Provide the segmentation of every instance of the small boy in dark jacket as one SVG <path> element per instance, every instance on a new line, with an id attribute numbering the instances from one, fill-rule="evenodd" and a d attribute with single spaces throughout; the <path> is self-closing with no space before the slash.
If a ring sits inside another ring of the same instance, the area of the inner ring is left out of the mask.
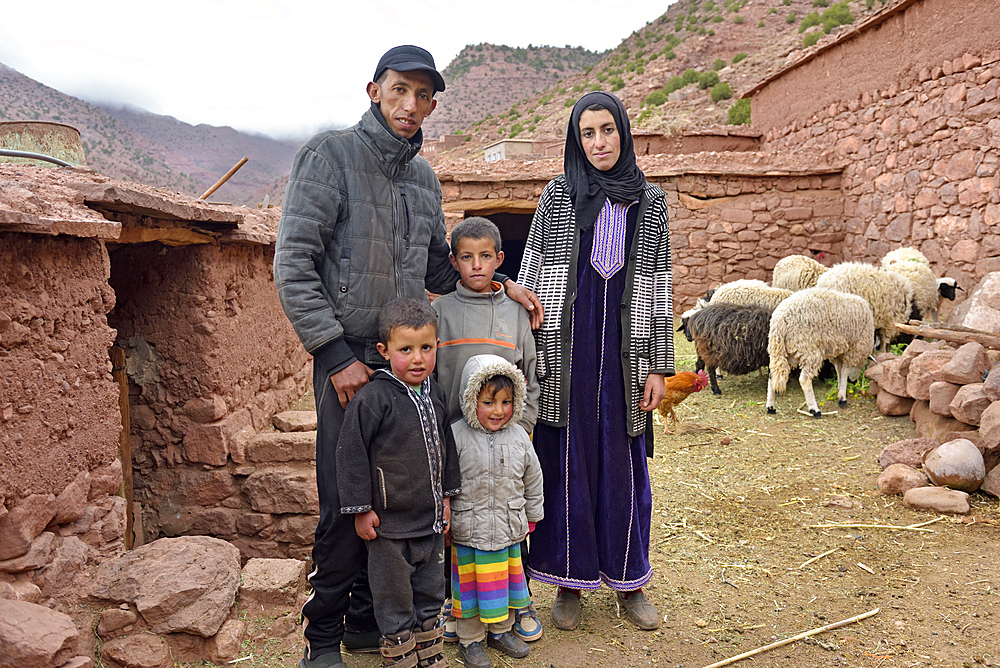
<path id="1" fill-rule="evenodd" d="M 385 306 L 379 318 L 379 351 L 390 364 L 390 370 L 377 370 L 348 405 L 339 439 L 336 460 L 341 513 L 354 515 L 357 534 L 368 542 L 368 571 L 376 617 L 383 637 L 380 643 L 384 666 L 415 665 L 419 650 L 420 666 L 446 667 L 441 651 L 443 630 L 438 617 L 445 596 L 444 559 L 444 535 L 448 530 L 451 497 L 460 492 L 460 470 L 454 438 L 447 422 L 447 402 L 443 391 L 430 377 L 436 362 L 437 334 L 435 313 L 428 302 L 409 298 L 394 300 Z"/>

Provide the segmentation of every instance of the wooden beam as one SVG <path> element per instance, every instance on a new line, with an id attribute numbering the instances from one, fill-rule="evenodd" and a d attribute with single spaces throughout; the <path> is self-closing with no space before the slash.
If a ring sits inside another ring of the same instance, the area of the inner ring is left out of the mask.
<path id="1" fill-rule="evenodd" d="M 185 227 L 152 228 L 144 227 L 123 227 L 117 241 L 119 243 L 138 243 L 157 242 L 173 246 L 188 245 L 210 243 L 214 241 L 216 237 Z"/>
<path id="2" fill-rule="evenodd" d="M 126 353 L 124 349 L 118 346 L 111 346 L 110 353 L 113 367 L 112 374 L 119 387 L 119 407 L 121 414 L 122 427 L 119 440 L 119 457 L 122 466 L 123 482 L 118 495 L 123 496 L 126 502 L 125 509 L 126 528 L 124 540 L 126 550 L 131 550 L 133 545 L 133 502 L 134 494 L 130 436 L 130 416 L 128 379 L 126 371 Z"/>
<path id="3" fill-rule="evenodd" d="M 899 331 L 907 334 L 959 343 L 977 342 L 985 347 L 1000 350 L 1000 335 L 992 333 L 962 328 L 969 331 L 958 331 L 937 327 L 919 326 L 897 323 L 896 326 Z"/>
<path id="4" fill-rule="evenodd" d="M 508 212 L 515 213 L 528 213 L 533 214 L 537 207 L 537 200 L 493 199 L 461 200 L 445 203 L 442 207 L 445 212 L 471 212 L 481 215 L 492 213 Z"/>

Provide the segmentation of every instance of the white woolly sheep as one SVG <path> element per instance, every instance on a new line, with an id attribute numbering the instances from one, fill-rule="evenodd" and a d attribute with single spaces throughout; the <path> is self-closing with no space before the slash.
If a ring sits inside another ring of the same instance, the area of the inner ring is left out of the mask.
<path id="1" fill-rule="evenodd" d="M 801 255 L 789 255 L 778 261 L 773 270 L 772 277 L 772 287 L 795 291 L 814 287 L 819 277 L 827 270 L 826 266 L 807 256 Z"/>
<path id="2" fill-rule="evenodd" d="M 954 301 L 956 289 L 961 289 L 952 278 L 938 279 L 931 269 L 928 259 L 917 249 L 910 247 L 902 247 L 889 252 L 881 260 L 882 268 L 902 275 L 910 280 L 914 288 L 914 305 L 918 312 L 919 317 L 928 320 L 937 320 L 941 297 Z"/>
<path id="3" fill-rule="evenodd" d="M 754 279 L 741 279 L 721 285 L 714 291 L 710 304 L 725 303 L 744 305 L 756 305 L 772 310 L 782 301 L 793 293 L 789 290 L 771 287 L 762 281 Z"/>
<path id="4" fill-rule="evenodd" d="M 822 275 L 818 281 L 817 286 L 857 295 L 865 299 L 872 308 L 876 332 L 879 338 L 881 350 L 886 351 L 889 345 L 899 334 L 896 323 L 905 323 L 909 319 L 913 302 L 913 286 L 911 281 L 900 275 L 869 264 L 858 262 L 845 262 L 835 265 Z"/>
<path id="5" fill-rule="evenodd" d="M 846 388 L 848 379 L 854 369 L 858 371 L 872 351 L 874 335 L 874 321 L 871 308 L 865 300 L 858 296 L 825 288 L 815 287 L 796 292 L 775 309 L 770 322 L 768 349 L 770 370 L 766 405 L 768 414 L 775 414 L 775 392 L 784 393 L 792 367 L 798 366 L 800 370 L 799 382 L 804 394 L 809 412 L 816 418 L 822 417 L 812 389 L 812 381 L 819 373 L 824 360 L 830 360 L 836 369 L 838 380 L 838 402 L 841 407 L 846 406 Z"/>

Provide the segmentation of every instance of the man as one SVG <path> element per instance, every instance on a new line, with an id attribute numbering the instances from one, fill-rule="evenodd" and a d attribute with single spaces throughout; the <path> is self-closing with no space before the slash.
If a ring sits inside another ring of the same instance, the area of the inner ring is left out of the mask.
<path id="1" fill-rule="evenodd" d="M 314 591 L 303 608 L 306 649 L 301 668 L 346 668 L 340 654 L 341 639 L 349 650 L 377 649 L 380 634 L 371 607 L 371 596 L 363 572 L 367 548 L 355 531 L 353 517 L 339 514 L 335 452 L 346 405 L 367 381 L 374 367 L 386 366 L 378 350 L 378 317 L 383 305 L 396 297 L 426 297 L 425 289 L 442 294 L 454 290 L 458 275 L 450 264 L 439 182 L 429 164 L 417 155 L 422 143 L 421 123 L 436 107 L 435 93 L 446 87 L 430 53 L 420 47 L 405 45 L 392 48 L 382 56 L 367 90 L 372 105 L 358 124 L 348 129 L 319 133 L 297 153 L 285 195 L 274 260 L 274 276 L 281 304 L 307 351 L 314 355 L 314 389 L 318 421 L 316 458 L 320 513 L 313 552 L 314 569 L 308 578 Z M 505 284 L 510 296 L 527 307 L 536 326 L 542 321 L 541 306 L 535 294 L 510 281 Z"/>

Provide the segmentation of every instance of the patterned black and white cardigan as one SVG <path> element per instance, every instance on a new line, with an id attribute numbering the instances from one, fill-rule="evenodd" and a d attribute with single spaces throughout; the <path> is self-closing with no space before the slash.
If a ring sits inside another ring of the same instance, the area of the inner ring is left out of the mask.
<path id="1" fill-rule="evenodd" d="M 535 333 L 541 394 L 538 417 L 539 422 L 558 427 L 567 425 L 570 380 L 566 362 L 571 343 L 572 304 L 575 299 L 580 236 L 565 178 L 562 174 L 548 183 L 541 195 L 529 232 L 517 283 L 536 292 L 544 308 L 544 324 Z M 669 231 L 665 192 L 657 186 L 647 183 L 639 202 L 638 221 L 627 264 L 627 280 L 621 306 L 622 331 L 629 334 L 622 341 L 622 365 L 628 410 L 627 429 L 632 437 L 645 431 L 650 414 L 642 412 L 639 407 L 648 373 L 674 374 L 673 320 Z"/>

